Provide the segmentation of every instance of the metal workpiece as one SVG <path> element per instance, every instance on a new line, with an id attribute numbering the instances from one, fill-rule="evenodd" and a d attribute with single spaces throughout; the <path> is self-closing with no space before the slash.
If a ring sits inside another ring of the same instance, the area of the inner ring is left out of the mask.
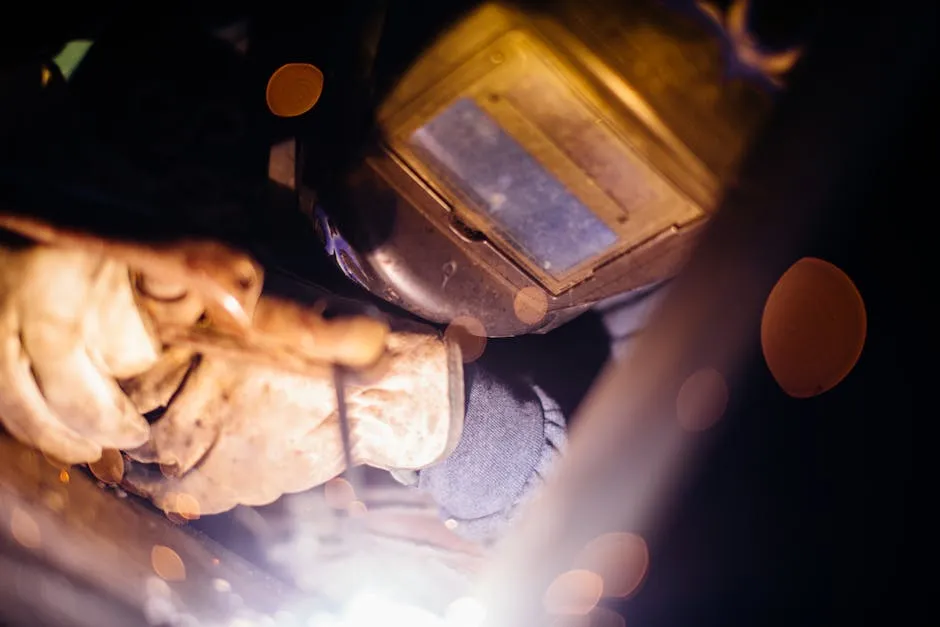
<path id="1" fill-rule="evenodd" d="M 2 434 L 0 438 L 0 573 L 0 620 L 9 620 L 13 624 L 54 625 L 58 627 L 127 627 L 131 625 L 229 625 L 238 617 L 254 620 L 288 609 L 312 605 L 310 600 L 193 529 L 181 526 L 116 489 L 106 489 L 78 467 L 67 468 Z"/>

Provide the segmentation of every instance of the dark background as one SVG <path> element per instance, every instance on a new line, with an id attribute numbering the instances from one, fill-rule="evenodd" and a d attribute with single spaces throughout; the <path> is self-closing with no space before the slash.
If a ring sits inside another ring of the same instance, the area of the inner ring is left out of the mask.
<path id="1" fill-rule="evenodd" d="M 840 386 L 814 399 L 791 400 L 776 386 L 760 356 L 756 336 L 746 378 L 733 383 L 729 412 L 709 436 L 711 449 L 652 542 L 650 572 L 638 594 L 620 607 L 628 625 L 895 624 L 921 614 L 931 599 L 933 534 L 928 523 L 934 492 L 930 465 L 935 408 L 927 403 L 934 377 L 935 280 L 929 261 L 932 215 L 936 210 L 936 99 L 895 101 L 870 123 L 873 132 L 890 121 L 892 143 L 871 143 L 866 166 L 834 207 L 821 235 L 803 253 L 827 259 L 848 273 L 866 301 L 869 337 L 857 367 Z M 340 284 L 310 248 L 302 225 L 288 238 L 280 225 L 297 223 L 294 215 L 266 204 L 266 145 L 297 130 L 264 115 L 263 84 L 273 67 L 301 56 L 318 64 L 341 86 L 315 110 L 323 120 L 345 107 L 348 119 L 367 118 L 369 83 L 360 81 L 359 20 L 335 6 L 313 4 L 300 11 L 271 2 L 256 28 L 277 35 L 263 56 L 242 60 L 196 34 L 205 22 L 222 23 L 245 8 L 235 4 L 176 14 L 174 4 L 119 17 L 126 26 L 92 49 L 100 58 L 77 73 L 68 102 L 46 104 L 52 112 L 68 105 L 82 112 L 77 133 L 69 116 L 36 126 L 27 138 L 35 156 L 34 179 L 61 183 L 61 194 L 74 194 L 73 182 L 93 176 L 98 187 L 84 198 L 104 196 L 113 205 L 135 205 L 144 216 L 191 218 L 187 227 L 241 240 L 249 236 L 278 240 L 284 264 L 333 287 Z M 576 404 L 607 354 L 599 319 L 588 315 L 548 335 L 490 342 L 484 359 L 489 368 L 528 374 L 555 392 L 570 411 Z M 935 10 L 881 5 L 826 17 L 847 29 L 874 29 L 877 39 L 935 32 Z M 75 12 L 61 29 L 29 27 L 19 35 L 27 44 L 5 38 L 5 69 L 25 66 L 54 52 L 58 41 L 101 30 L 102 20 Z M 817 14 L 801 3 L 765 3 L 758 29 L 775 48 L 794 38 L 816 36 Z M 413 32 L 396 25 L 398 41 L 422 42 L 423 33 L 453 10 L 447 3 L 398 3 L 388 27 L 415 15 Z M 356 138 L 323 135 L 323 155 L 354 159 Z M 92 140 L 108 158 L 63 162 L 69 150 L 85 151 Z M 33 186 L 11 188 L 8 176 L 3 199 L 30 199 Z M 4 172 L 34 167 L 5 149 Z M 404 45 L 384 60 L 390 76 L 408 53 Z M 23 131 L 4 127 L 6 146 L 23 146 Z M 934 78 L 931 63 L 922 71 L 923 95 Z M 873 82 L 865 97 L 882 98 L 885 87 Z M 4 113 L 5 122 L 30 116 L 22 110 Z M 883 63 L 912 63 L 900 54 Z M 935 61 L 935 44 L 921 52 Z M 814 152 L 812 137 L 807 137 L 806 154 Z M 224 518 L 216 526 L 224 539 Z"/>

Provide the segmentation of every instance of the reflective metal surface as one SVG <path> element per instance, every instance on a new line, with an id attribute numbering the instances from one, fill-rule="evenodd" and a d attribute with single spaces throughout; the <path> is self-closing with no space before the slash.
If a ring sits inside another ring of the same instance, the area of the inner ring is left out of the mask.
<path id="1" fill-rule="evenodd" d="M 4 435 L 0 437 L 0 596 L 8 602 L 0 604 L 0 618 L 12 625 L 34 624 L 115 627 L 148 624 L 227 625 L 240 615 L 251 617 L 270 615 L 282 608 L 300 606 L 305 600 L 296 592 L 199 533 L 178 526 L 119 491 L 102 488 L 79 468 L 66 468 Z"/>

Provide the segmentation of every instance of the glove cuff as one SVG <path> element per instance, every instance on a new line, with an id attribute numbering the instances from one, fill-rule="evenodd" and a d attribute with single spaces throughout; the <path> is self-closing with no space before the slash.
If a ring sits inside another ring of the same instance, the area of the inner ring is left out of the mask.
<path id="1" fill-rule="evenodd" d="M 379 380 L 348 389 L 347 402 L 355 441 L 354 456 L 366 464 L 383 469 L 401 471 L 420 469 L 439 462 L 450 455 L 457 447 L 463 431 L 465 404 L 463 365 L 460 347 L 454 342 L 426 332 L 396 332 L 389 336 L 386 362 Z M 405 479 L 408 473 L 396 472 L 400 480 Z"/>
<path id="2" fill-rule="evenodd" d="M 443 341 L 447 355 L 448 379 L 448 394 L 451 414 L 450 419 L 451 425 L 444 451 L 434 460 L 429 465 L 437 463 L 450 456 L 456 448 L 462 436 L 464 423 L 466 406 L 463 358 L 459 343 L 453 339 L 445 337 Z"/>

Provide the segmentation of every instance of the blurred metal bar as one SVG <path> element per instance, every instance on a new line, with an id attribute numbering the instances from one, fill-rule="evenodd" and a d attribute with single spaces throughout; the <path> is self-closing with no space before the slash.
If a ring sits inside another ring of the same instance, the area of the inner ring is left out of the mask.
<path id="1" fill-rule="evenodd" d="M 0 616 L 1 624 L 17 627 L 21 625 L 33 627 L 87 627 L 146 624 L 147 618 L 142 612 L 118 602 L 83 582 L 70 578 L 21 547 L 12 545 L 7 538 L 0 538 Z"/>
<path id="2" fill-rule="evenodd" d="M 661 309 L 629 360 L 609 364 L 580 409 L 568 454 L 540 498 L 533 502 L 502 546 L 479 592 L 491 611 L 489 624 L 505 627 L 545 624 L 540 604 L 545 590 L 558 574 L 571 568 L 578 551 L 599 534 L 612 531 L 647 531 L 656 520 L 694 451 L 694 437 L 681 431 L 675 419 L 676 395 L 683 381 L 699 367 L 713 367 L 732 379 L 756 343 L 763 303 L 778 277 L 799 255 L 824 222 L 835 220 L 852 205 L 852 198 L 866 192 L 866 181 L 881 161 L 890 160 L 902 137 L 905 107 L 930 87 L 924 79 L 935 57 L 936 6 L 853 6 L 842 15 L 830 14 L 792 77 L 791 88 L 780 100 L 771 120 L 752 146 L 735 185 L 728 188 L 719 209 L 683 274 L 677 279 Z"/>
<path id="3" fill-rule="evenodd" d="M 299 594 L 203 536 L 176 524 L 130 499 L 121 499 L 112 491 L 102 489 L 78 468 L 66 469 L 45 459 L 41 454 L 0 433 L 0 623 L 13 626 L 32 625 L 119 627 L 163 621 L 176 624 L 226 625 L 241 612 L 263 616 L 302 603 Z M 154 547 L 167 547 L 180 562 L 161 566 L 152 553 Z"/>

